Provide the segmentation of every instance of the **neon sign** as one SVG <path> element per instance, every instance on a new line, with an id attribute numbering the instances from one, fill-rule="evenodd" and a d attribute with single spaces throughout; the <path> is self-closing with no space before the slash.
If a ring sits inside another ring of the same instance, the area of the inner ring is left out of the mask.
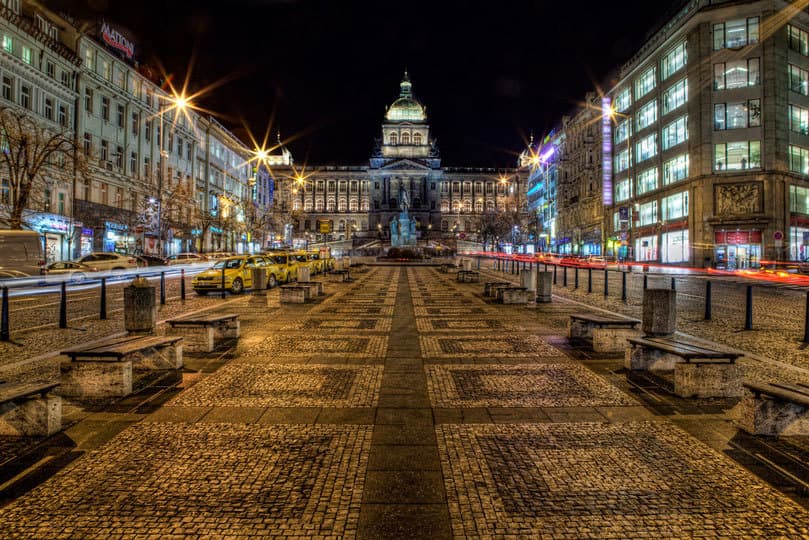
<path id="1" fill-rule="evenodd" d="M 134 44 L 119 32 L 113 28 L 110 27 L 108 23 L 102 21 L 101 32 L 102 38 L 107 45 L 124 53 L 127 58 L 131 59 L 134 54 Z"/>
<path id="2" fill-rule="evenodd" d="M 610 207 L 613 203 L 612 164 L 611 119 L 612 115 L 611 98 L 605 95 L 602 99 L 602 150 L 603 188 L 602 190 L 603 204 Z"/>

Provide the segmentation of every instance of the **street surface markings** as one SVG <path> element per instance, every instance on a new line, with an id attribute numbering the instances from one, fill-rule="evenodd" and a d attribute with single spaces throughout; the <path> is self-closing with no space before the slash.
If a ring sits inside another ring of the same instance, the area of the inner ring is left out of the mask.
<path id="1" fill-rule="evenodd" d="M 383 366 L 295 365 L 245 363 L 228 364 L 175 398 L 166 406 L 237 407 L 374 407 L 378 402 L 383 370 Z"/>
<path id="2" fill-rule="evenodd" d="M 475 538 L 503 537 L 594 538 L 636 538 L 642 530 L 644 538 L 806 538 L 809 513 L 732 462 L 668 423 L 632 422 L 616 424 L 585 423 L 497 425 L 439 425 L 436 430 L 453 532 L 456 537 Z"/>
<path id="3" fill-rule="evenodd" d="M 426 365 L 428 394 L 432 405 L 437 408 L 511 407 L 595 407 L 638 406 L 636 401 L 587 369 L 577 364 L 529 364 L 525 365 Z"/>
<path id="4" fill-rule="evenodd" d="M 338 356 L 344 358 L 383 358 L 387 350 L 388 336 L 372 336 L 358 337 L 319 335 L 279 335 L 275 334 L 252 345 L 242 353 L 241 358 L 258 357 L 272 357 L 281 358 L 285 356 L 308 355 L 316 354 L 320 356 Z"/>

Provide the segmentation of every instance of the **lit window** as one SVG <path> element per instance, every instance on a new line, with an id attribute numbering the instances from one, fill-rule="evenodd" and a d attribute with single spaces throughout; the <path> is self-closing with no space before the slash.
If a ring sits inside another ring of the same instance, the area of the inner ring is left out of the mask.
<path id="1" fill-rule="evenodd" d="M 658 187 L 658 170 L 656 167 L 647 169 L 637 175 L 636 186 L 636 195 L 641 195 L 648 192 L 656 190 Z"/>
<path id="2" fill-rule="evenodd" d="M 751 127 L 759 127 L 761 124 L 761 107 L 759 99 L 738 103 L 718 103 L 714 105 L 714 130 L 736 129 Z"/>
<path id="3" fill-rule="evenodd" d="M 629 120 L 624 120 L 615 127 L 614 142 L 616 145 L 628 139 L 628 137 L 631 133 L 631 124 Z"/>
<path id="4" fill-rule="evenodd" d="M 751 59 L 715 64 L 714 67 L 714 89 L 717 90 L 741 88 L 760 84 L 759 58 L 749 58 Z"/>
<path id="5" fill-rule="evenodd" d="M 644 138 L 636 144 L 636 163 L 640 163 L 657 155 L 657 136 L 655 133 Z"/>
<path id="6" fill-rule="evenodd" d="M 32 51 L 30 47 L 24 46 L 22 46 L 22 61 L 30 65 L 31 65 L 33 61 Z"/>
<path id="7" fill-rule="evenodd" d="M 7 35 L 3 35 L 2 41 L 3 41 L 2 45 L 4 50 L 9 53 L 13 53 L 13 39 L 12 37 Z"/>
<path id="8" fill-rule="evenodd" d="M 666 54 L 661 61 L 661 80 L 664 80 L 681 69 L 682 67 L 686 65 L 687 59 L 686 43 L 682 42 Z"/>
<path id="9" fill-rule="evenodd" d="M 795 145 L 789 145 L 789 162 L 790 170 L 805 175 L 809 175 L 809 150 Z"/>
<path id="10" fill-rule="evenodd" d="M 616 182 L 615 187 L 615 200 L 618 202 L 624 201 L 629 199 L 631 195 L 630 192 L 630 179 L 625 179 L 619 182 Z"/>
<path id="11" fill-rule="evenodd" d="M 789 79 L 789 87 L 792 91 L 805 96 L 809 95 L 809 72 L 794 65 L 790 64 L 788 69 Z"/>
<path id="12" fill-rule="evenodd" d="M 684 142 L 688 139 L 687 116 L 684 116 L 665 126 L 662 133 L 663 141 L 662 139 L 663 150 L 666 150 Z"/>
<path id="13" fill-rule="evenodd" d="M 635 100 L 639 99 L 650 92 L 656 85 L 656 67 L 651 67 L 640 76 L 635 82 Z"/>
<path id="14" fill-rule="evenodd" d="M 789 108 L 790 112 L 789 119 L 789 126 L 790 130 L 799 133 L 806 135 L 809 135 L 809 110 L 795 105 L 790 105 Z"/>
<path id="15" fill-rule="evenodd" d="M 790 49 L 799 53 L 805 56 L 809 56 L 809 33 L 789 24 L 788 26 L 788 45 Z"/>
<path id="16" fill-rule="evenodd" d="M 688 99 L 688 90 L 687 79 L 682 79 L 666 90 L 663 94 L 662 100 L 663 106 L 663 113 L 664 115 L 678 108 L 686 103 Z"/>
<path id="17" fill-rule="evenodd" d="M 750 18 L 733 20 L 722 23 L 714 24 L 713 31 L 714 50 L 719 50 L 725 48 L 739 48 L 759 41 L 759 17 L 752 17 Z"/>
<path id="18" fill-rule="evenodd" d="M 636 123 L 638 131 L 642 130 L 657 121 L 657 100 L 652 100 L 639 109 L 636 115 Z"/>
<path id="19" fill-rule="evenodd" d="M 683 218 L 688 216 L 688 191 L 683 191 L 664 198 L 662 202 L 662 206 L 663 220 L 670 220 Z"/>
<path id="20" fill-rule="evenodd" d="M 663 184 L 668 185 L 686 179 L 689 175 L 689 158 L 688 154 L 683 154 L 667 161 L 663 165 Z"/>
<path id="21" fill-rule="evenodd" d="M 744 141 L 740 142 L 723 143 L 715 145 L 715 161 L 714 165 L 716 171 L 733 170 L 742 170 L 760 167 L 760 141 Z"/>
<path id="22" fill-rule="evenodd" d="M 630 107 L 631 103 L 631 93 L 630 88 L 626 88 L 617 94 L 614 103 L 614 107 L 617 112 L 624 112 Z"/>

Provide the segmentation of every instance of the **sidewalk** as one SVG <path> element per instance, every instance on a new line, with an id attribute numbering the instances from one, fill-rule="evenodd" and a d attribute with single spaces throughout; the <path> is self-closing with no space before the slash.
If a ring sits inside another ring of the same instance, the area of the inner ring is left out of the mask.
<path id="1" fill-rule="evenodd" d="M 669 402 L 684 408 L 678 418 L 718 426 L 724 434 L 709 433 L 704 444 L 675 425 L 625 381 L 620 358 L 590 354 L 570 347 L 563 335 L 567 316 L 582 307 L 562 302 L 530 308 L 489 304 L 481 298 L 482 284 L 460 284 L 431 268 L 377 267 L 350 283 L 326 284 L 327 299 L 310 305 L 285 305 L 270 309 L 250 298 L 222 309 L 239 312 L 244 330 L 238 349 L 224 358 L 189 359 L 204 369 L 185 375 L 183 383 L 155 413 L 129 418 L 134 423 L 107 443 L 84 454 L 47 481 L 1 510 L 0 538 L 126 537 L 131 538 L 454 538 L 522 537 L 559 539 L 665 537 L 799 537 L 809 535 L 805 497 L 799 505 L 722 454 L 721 447 L 733 434 L 721 411 L 701 403 Z"/>

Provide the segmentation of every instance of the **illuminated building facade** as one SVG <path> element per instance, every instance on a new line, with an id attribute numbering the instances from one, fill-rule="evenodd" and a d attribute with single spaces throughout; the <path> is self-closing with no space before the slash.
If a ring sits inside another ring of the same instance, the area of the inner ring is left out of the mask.
<path id="1" fill-rule="evenodd" d="M 481 168 L 443 167 L 437 145 L 432 137 L 426 109 L 415 96 L 409 76 L 405 72 L 397 99 L 388 107 L 381 126 L 381 137 L 377 142 L 367 165 L 325 165 L 308 167 L 302 177 L 293 168 L 273 167 L 274 175 L 288 179 L 277 184 L 276 208 L 288 215 L 287 221 L 291 228 L 295 243 L 342 240 L 356 247 L 373 247 L 389 239 L 389 222 L 399 213 L 399 195 L 401 187 L 407 192 L 410 203 L 409 214 L 416 220 L 418 237 L 424 241 L 460 240 L 478 241 L 478 224 L 485 211 L 525 211 L 524 184 L 517 169 L 500 170 Z M 284 236 L 278 231 L 277 238 Z"/>
<path id="2" fill-rule="evenodd" d="M 809 12 L 784 1 L 690 1 L 645 43 L 639 52 L 621 68 L 617 83 L 609 93 L 615 118 L 612 133 L 613 203 L 605 209 L 609 241 L 616 243 L 615 255 L 636 260 L 728 268 L 756 267 L 762 259 L 806 259 L 809 254 Z"/>

